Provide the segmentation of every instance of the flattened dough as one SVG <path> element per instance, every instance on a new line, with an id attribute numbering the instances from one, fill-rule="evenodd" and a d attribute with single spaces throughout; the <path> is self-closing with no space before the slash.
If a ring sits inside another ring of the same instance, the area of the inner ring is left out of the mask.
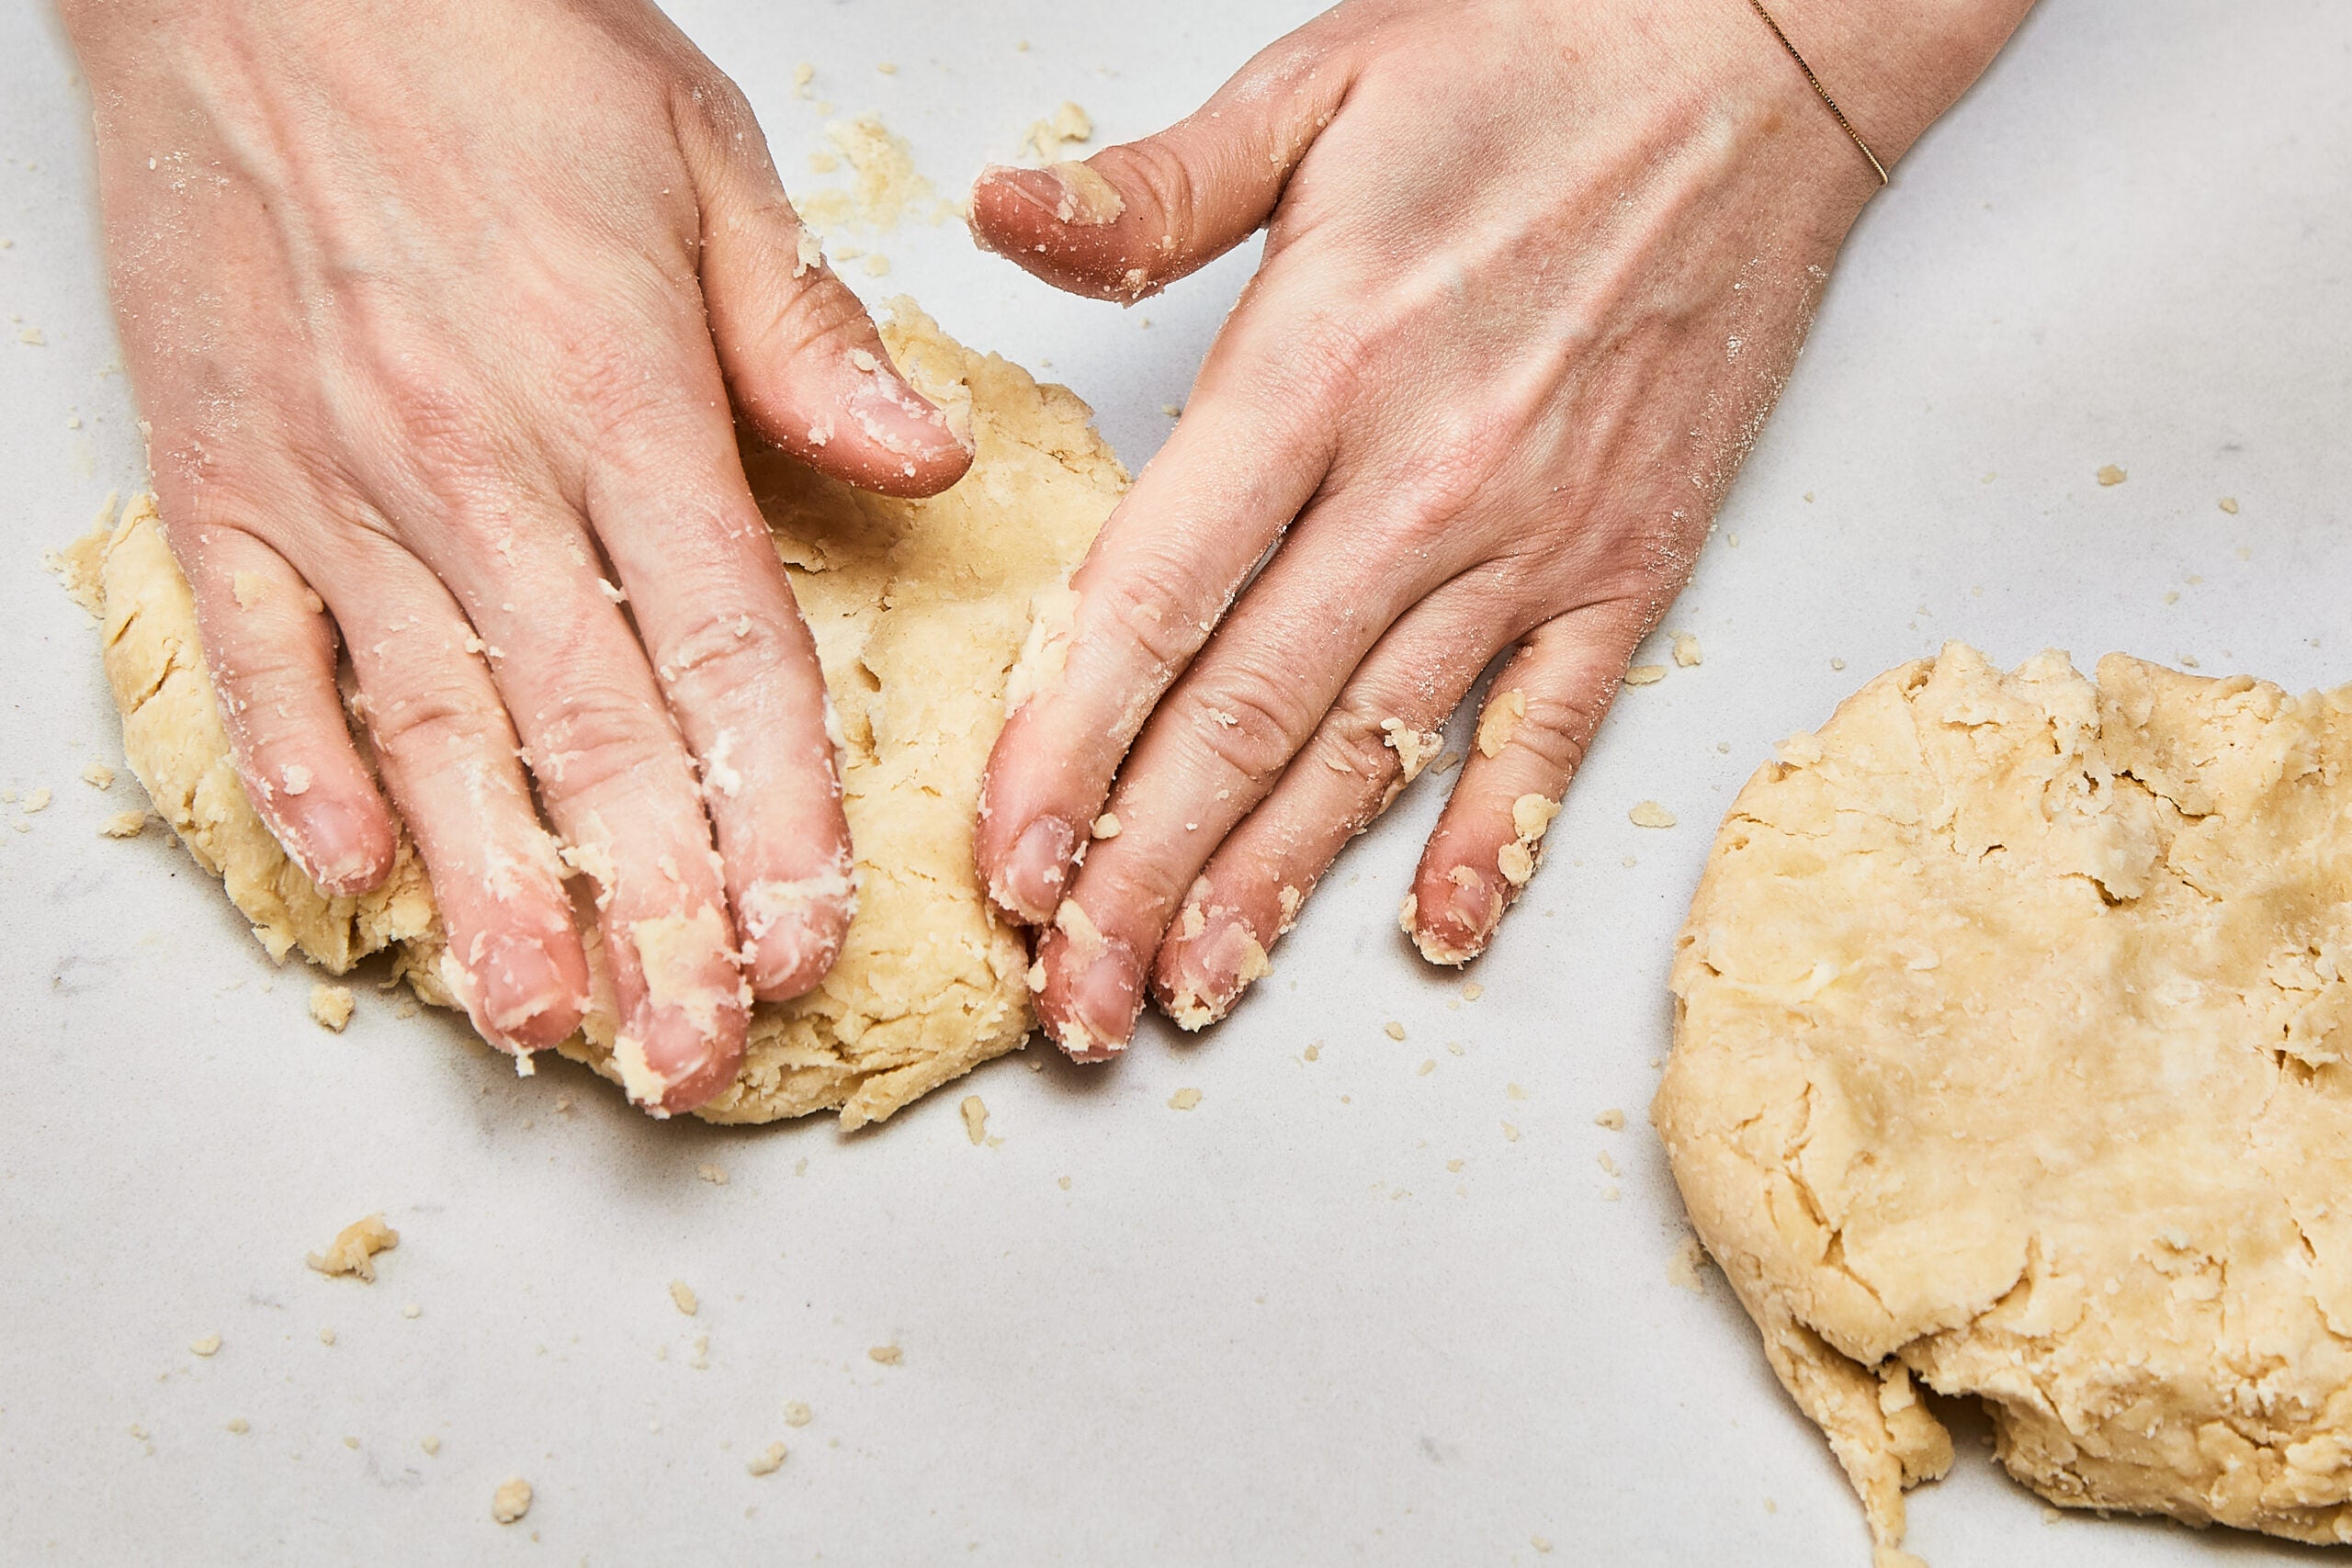
<path id="1" fill-rule="evenodd" d="M 837 1107 L 846 1127 L 881 1120 L 920 1095 L 1022 1043 L 1031 1027 L 1024 942 L 988 907 L 974 871 L 971 835 L 981 771 L 1002 721 L 1007 683 L 1041 594 L 1054 604 L 1127 480 L 1079 398 L 998 357 L 966 351 L 902 299 L 883 336 L 910 381 L 968 424 L 978 452 L 971 473 L 944 495 L 913 502 L 870 495 L 821 478 L 771 449 L 746 447 L 745 465 L 816 640 L 842 731 L 845 808 L 854 843 L 861 899 L 839 963 L 817 990 L 790 1003 L 756 1007 L 738 1081 L 696 1114 L 719 1122 L 763 1122 Z M 395 948 L 399 970 L 427 1002 L 456 1005 L 437 976 L 443 935 L 422 867 L 404 836 L 391 881 L 361 899 L 326 898 L 287 858 L 254 814 L 234 771 L 198 646 L 192 598 L 165 546 L 152 501 L 143 497 L 59 558 L 68 587 L 101 615 L 107 673 L 124 718 L 126 755 L 164 816 L 200 863 L 216 873 L 274 958 L 297 949 L 338 975 L 372 952 Z M 608 1001 L 560 1049 L 618 1082 Z"/>
<path id="2" fill-rule="evenodd" d="M 1862 1498 L 1883 1561 L 1902 1561 L 1903 1488 L 1950 1465 L 1951 1442 L 1913 1386 L 1984 1398 L 2009 1472 L 2057 1505 L 2153 1512 L 2328 1544 L 2352 1539 L 2352 691 L 2294 697 L 2247 678 L 2198 679 L 2118 655 L 2099 662 L 2096 687 L 2051 652 L 2005 675 L 1958 644 L 1876 679 L 1750 779 L 1718 834 L 1673 966 L 1677 1040 L 1653 1113 L 1694 1224 L 1761 1331 L 1773 1370 L 1827 1438 Z"/>

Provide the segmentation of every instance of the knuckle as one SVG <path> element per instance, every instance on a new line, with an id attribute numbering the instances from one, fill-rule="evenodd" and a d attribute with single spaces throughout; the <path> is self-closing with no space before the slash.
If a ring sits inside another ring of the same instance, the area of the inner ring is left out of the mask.
<path id="1" fill-rule="evenodd" d="M 1609 705 L 1609 694 L 1589 687 L 1572 692 L 1543 694 L 1530 691 L 1526 716 L 1515 739 L 1527 747 L 1563 779 L 1573 775 L 1580 766 Z"/>
<path id="2" fill-rule="evenodd" d="M 368 701 L 365 705 L 369 731 L 377 745 L 389 754 L 411 764 L 430 767 L 489 749 L 495 728 L 469 693 L 457 683 L 427 681 Z"/>
<path id="3" fill-rule="evenodd" d="M 1155 551 L 1126 563 L 1117 574 L 1095 592 L 1104 596 L 1104 615 L 1155 671 L 1165 673 L 1183 666 L 1204 639 L 1198 616 L 1188 612 L 1186 602 L 1194 597 L 1184 564 Z"/>
<path id="4" fill-rule="evenodd" d="M 635 694 L 621 690 L 616 682 L 570 672 L 547 705 L 537 714 L 527 755 L 534 773 L 551 793 L 586 801 L 640 785 L 660 766 L 666 753 L 677 752 Z M 679 781 L 684 783 L 683 761 L 680 758 Z"/>
<path id="5" fill-rule="evenodd" d="M 1250 666 L 1238 666 L 1219 675 L 1216 689 L 1194 699 L 1197 713 L 1193 728 L 1212 755 L 1250 784 L 1264 783 L 1286 766 L 1296 750 L 1298 737 L 1306 727 L 1295 689 Z"/>
<path id="6" fill-rule="evenodd" d="M 796 650 L 771 621 L 746 614 L 709 613 L 662 638 L 653 649 L 657 672 L 664 685 L 690 697 L 762 689 L 788 666 Z"/>

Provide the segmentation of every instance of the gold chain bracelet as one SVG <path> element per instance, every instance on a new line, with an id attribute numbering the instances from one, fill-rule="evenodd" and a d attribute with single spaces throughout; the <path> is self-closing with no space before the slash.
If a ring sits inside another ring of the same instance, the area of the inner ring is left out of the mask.
<path id="1" fill-rule="evenodd" d="M 1889 183 L 1888 172 L 1860 134 L 1810 66 L 1760 0 L 1748 0 L 1751 8 L 1767 26 L 1791 58 L 1796 62 L 1815 93 L 1847 135 L 1877 174 L 1883 186 Z"/>

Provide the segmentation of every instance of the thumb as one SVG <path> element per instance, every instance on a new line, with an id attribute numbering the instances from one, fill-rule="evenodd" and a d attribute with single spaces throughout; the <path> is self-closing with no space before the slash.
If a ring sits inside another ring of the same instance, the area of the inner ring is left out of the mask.
<path id="1" fill-rule="evenodd" d="M 720 366 L 737 405 L 763 436 L 808 466 L 859 487 L 897 495 L 931 496 L 956 482 L 971 465 L 973 447 L 940 408 L 914 389 L 899 372 L 862 303 L 825 262 L 816 241 L 786 197 L 749 108 L 736 100 L 743 130 L 728 127 L 724 105 L 685 148 L 702 209 L 701 286 Z"/>
<path id="2" fill-rule="evenodd" d="M 1063 162 L 1040 169 L 991 164 L 977 179 L 969 201 L 975 242 L 1067 291 L 1132 304 L 1204 265 L 1254 233 L 1273 213 L 1294 172 L 1346 94 L 1350 71 L 1323 32 L 1328 17 L 1282 40 L 1251 60 L 1195 113 L 1155 136 L 1104 150 L 1082 163 Z"/>

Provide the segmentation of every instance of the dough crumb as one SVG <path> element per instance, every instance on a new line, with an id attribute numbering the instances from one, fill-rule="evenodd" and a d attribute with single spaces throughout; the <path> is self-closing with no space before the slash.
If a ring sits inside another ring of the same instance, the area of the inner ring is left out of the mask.
<path id="1" fill-rule="evenodd" d="M 1167 1102 L 1170 1109 L 1188 1112 L 1199 1105 L 1203 1098 L 1202 1091 L 1196 1088 L 1183 1088 L 1176 1091 Z"/>
<path id="2" fill-rule="evenodd" d="M 1668 672 L 1666 666 L 1658 664 L 1644 664 L 1630 667 L 1623 677 L 1623 684 L 1631 686 L 1644 686 L 1656 683 L 1663 680 Z"/>
<path id="3" fill-rule="evenodd" d="M 753 1476 L 765 1476 L 773 1473 L 782 1466 L 786 1456 L 786 1444 L 774 1441 L 747 1462 L 747 1472 Z"/>
<path id="4" fill-rule="evenodd" d="M 1321 1048 L 1319 1042 L 1310 1043 L 1302 1051 L 1305 1061 L 1312 1062 L 1319 1059 Z"/>
<path id="5" fill-rule="evenodd" d="M 380 1212 L 364 1217 L 343 1228 L 323 1253 L 309 1254 L 306 1260 L 311 1269 L 326 1275 L 354 1275 L 366 1282 L 373 1282 L 376 1275 L 372 1256 L 397 1247 L 400 1235 L 384 1223 Z"/>
<path id="6" fill-rule="evenodd" d="M 493 1518 L 502 1525 L 516 1523 L 527 1514 L 533 1501 L 533 1491 L 529 1483 L 519 1477 L 511 1477 L 498 1485 L 493 1495 L 492 1509 Z"/>
<path id="7" fill-rule="evenodd" d="M 1047 117 L 1032 123 L 1021 144 L 1021 151 L 1025 153 L 1033 152 L 1041 164 L 1050 164 L 1062 161 L 1065 145 L 1090 141 L 1093 132 L 1091 116 L 1075 102 L 1064 101 Z"/>
<path id="8" fill-rule="evenodd" d="M 903 1361 L 903 1352 L 901 1348 L 895 1344 L 869 1348 L 868 1357 L 875 1363 L 885 1366 L 900 1366 Z"/>
<path id="9" fill-rule="evenodd" d="M 1668 1279 L 1673 1286 L 1699 1294 L 1704 1294 L 1704 1280 L 1701 1271 L 1708 1258 L 1697 1236 L 1686 1234 L 1679 1241 L 1668 1267 Z"/>
<path id="10" fill-rule="evenodd" d="M 138 837 L 142 833 L 150 814 L 143 810 L 130 810 L 111 815 L 101 823 L 99 832 L 101 836 L 116 839 L 127 839 Z"/>
<path id="11" fill-rule="evenodd" d="M 225 1429 L 232 1435 L 243 1435 L 250 1431 L 250 1424 L 246 1418 L 240 1416 L 230 1419 L 225 1425 Z"/>
<path id="12" fill-rule="evenodd" d="M 1439 753 L 1442 746 L 1442 737 L 1437 732 L 1418 730 L 1402 718 L 1392 716 L 1382 720 L 1380 725 L 1385 745 L 1395 750 L 1399 760 L 1404 782 L 1409 784 L 1418 777 L 1424 766 Z"/>
<path id="13" fill-rule="evenodd" d="M 421 1314 L 421 1304 L 410 1303 L 402 1305 L 401 1309 L 401 1314 L 405 1319 L 413 1320 L 418 1318 Z"/>
<path id="14" fill-rule="evenodd" d="M 694 1316 L 698 1314 L 698 1299 L 695 1292 L 681 1280 L 673 1279 L 668 1287 L 668 1293 L 677 1311 L 684 1315 Z"/>
<path id="15" fill-rule="evenodd" d="M 981 1097 L 976 1094 L 965 1097 L 959 1109 L 968 1141 L 975 1146 L 982 1145 L 987 1140 L 988 1111 Z"/>
<path id="16" fill-rule="evenodd" d="M 1677 819 L 1671 812 L 1656 800 L 1643 800 L 1630 808 L 1627 816 L 1634 825 L 1649 829 L 1668 829 L 1676 826 Z"/>
<path id="17" fill-rule="evenodd" d="M 1433 1072 L 1437 1065 L 1433 1059 L 1426 1059 L 1417 1070 L 1417 1076 L 1425 1076 Z"/>
<path id="18" fill-rule="evenodd" d="M 1548 1554 L 1553 1551 L 1553 1544 L 1548 1539 L 1540 1535 L 1531 1536 L 1531 1545 L 1538 1553 Z"/>
<path id="19" fill-rule="evenodd" d="M 350 987 L 319 981 L 311 986 L 308 1005 L 310 1015 L 320 1026 L 340 1033 L 349 1023 L 355 1010 L 355 995 Z"/>
<path id="20" fill-rule="evenodd" d="M 1674 634 L 1672 640 L 1672 659 L 1677 666 L 1687 668 L 1697 667 L 1702 663 L 1702 656 L 1700 641 L 1694 634 L 1685 632 Z"/>
<path id="21" fill-rule="evenodd" d="M 333 1347 L 336 1341 L 336 1332 L 332 1326 L 322 1326 L 319 1331 L 319 1340 L 324 1346 Z"/>
<path id="22" fill-rule="evenodd" d="M 707 1183 L 718 1186 L 726 1186 L 729 1179 L 729 1174 L 723 1167 L 712 1162 L 703 1162 L 697 1166 L 697 1174 L 700 1179 Z"/>
<path id="23" fill-rule="evenodd" d="M 1476 744 L 1480 753 L 1490 760 L 1499 755 L 1510 743 L 1526 715 L 1527 705 L 1524 691 L 1514 687 L 1490 699 L 1481 715 L 1476 736 Z"/>
<path id="24" fill-rule="evenodd" d="M 1623 1130 L 1626 1123 L 1625 1112 L 1620 1108 L 1611 1108 L 1597 1114 L 1593 1119 L 1596 1125 L 1612 1131 Z"/>
<path id="25" fill-rule="evenodd" d="M 84 769 L 80 776 L 85 783 L 103 792 L 110 790 L 115 781 L 116 773 L 114 769 L 103 763 L 94 762 Z"/>
<path id="26" fill-rule="evenodd" d="M 219 1334 L 213 1333 L 193 1341 L 189 1347 L 190 1352 L 199 1357 L 209 1358 L 217 1353 L 221 1347 L 222 1339 Z"/>
<path id="27" fill-rule="evenodd" d="M 1059 1189 L 1066 1191 L 1070 1190 L 1072 1184 L 1069 1177 L 1065 1175 L 1057 1179 L 1057 1184 Z"/>
<path id="28" fill-rule="evenodd" d="M 2128 477 L 2125 470 L 2114 464 L 2107 464 L 2098 469 L 2095 476 L 2098 484 L 2104 487 L 2112 487 L 2123 483 Z"/>
<path id="29" fill-rule="evenodd" d="M 28 815 L 42 811 L 51 804 L 53 797 L 51 789 L 46 785 L 31 789 L 24 798 L 22 810 Z"/>
<path id="30" fill-rule="evenodd" d="M 1485 993 L 1485 987 L 1479 982 L 1473 981 L 1464 983 L 1460 993 L 1464 1001 L 1475 1002 L 1480 999 Z"/>
<path id="31" fill-rule="evenodd" d="M 422 1439 L 420 1445 L 424 1452 L 429 1457 L 437 1456 L 441 1447 L 441 1439 L 436 1436 L 427 1436 Z"/>
<path id="32" fill-rule="evenodd" d="M 1096 840 L 1108 840 L 1116 838 L 1123 829 L 1116 814 L 1106 811 L 1095 818 L 1090 826 L 1091 836 Z"/>
<path id="33" fill-rule="evenodd" d="M 813 1418 L 812 1408 L 805 1402 L 795 1401 L 786 1403 L 784 1408 L 783 1419 L 787 1426 L 797 1429 L 808 1427 Z"/>
<path id="34" fill-rule="evenodd" d="M 1518 1141 L 1521 1135 L 1519 1127 L 1509 1122 L 1500 1122 L 1502 1132 L 1506 1141 L 1514 1143 Z"/>
<path id="35" fill-rule="evenodd" d="M 2233 497 L 2224 497 L 2220 499 L 2218 502 L 2220 510 L 2228 514 L 2236 515 L 2240 510 L 2238 501 Z"/>
<path id="36" fill-rule="evenodd" d="M 1407 1031 L 1401 1021 L 1391 1020 L 1384 1025 L 1384 1032 L 1392 1041 L 1403 1042 L 1407 1037 Z"/>

